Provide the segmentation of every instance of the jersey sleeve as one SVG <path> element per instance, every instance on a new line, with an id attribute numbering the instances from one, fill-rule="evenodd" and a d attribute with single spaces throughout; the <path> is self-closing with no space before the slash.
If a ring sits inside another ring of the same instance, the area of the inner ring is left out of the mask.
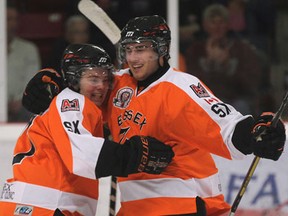
<path id="1" fill-rule="evenodd" d="M 103 133 L 102 117 L 101 112 L 93 103 L 82 95 L 76 93 L 68 89 L 64 89 L 53 101 L 49 109 L 49 117 L 50 133 L 52 136 L 53 141 L 65 165 L 71 173 L 81 176 L 93 179 L 96 179 L 95 170 L 99 155 L 104 142 Z"/>
<path id="2" fill-rule="evenodd" d="M 251 116 L 244 116 L 236 110 L 230 105 L 222 101 L 213 94 L 205 84 L 195 77 L 184 73 L 180 73 L 170 84 L 170 89 L 165 98 L 170 103 L 163 103 L 167 105 L 164 109 L 167 115 L 173 116 L 167 124 L 172 127 L 170 131 L 177 130 L 180 124 L 182 129 L 179 139 L 188 144 L 194 143 L 199 149 L 203 149 L 213 154 L 224 157 L 228 159 L 242 159 L 244 155 L 234 146 L 232 141 L 233 133 L 238 122 L 250 117 Z"/>

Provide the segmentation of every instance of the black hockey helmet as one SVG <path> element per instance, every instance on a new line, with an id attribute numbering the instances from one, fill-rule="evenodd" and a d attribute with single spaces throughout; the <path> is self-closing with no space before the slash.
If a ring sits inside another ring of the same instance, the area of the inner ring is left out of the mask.
<path id="1" fill-rule="evenodd" d="M 139 43 L 145 41 L 151 41 L 155 50 L 160 56 L 164 56 L 167 61 L 170 57 L 169 53 L 171 38 L 171 32 L 164 18 L 160 16 L 156 15 L 148 16 L 137 17 L 130 20 L 128 22 L 121 32 L 121 38 L 119 42 L 119 57 L 121 62 L 125 62 L 125 45 L 131 43 Z"/>
<path id="2" fill-rule="evenodd" d="M 63 55 L 61 65 L 62 70 L 62 74 L 67 85 L 74 90 L 79 91 L 79 81 L 83 71 L 83 69 L 87 68 L 91 68 L 95 67 L 105 69 L 103 70 L 108 70 L 108 75 L 112 85 L 114 67 L 111 60 L 110 56 L 108 54 L 102 47 L 90 44 L 71 44 L 65 49 Z"/>

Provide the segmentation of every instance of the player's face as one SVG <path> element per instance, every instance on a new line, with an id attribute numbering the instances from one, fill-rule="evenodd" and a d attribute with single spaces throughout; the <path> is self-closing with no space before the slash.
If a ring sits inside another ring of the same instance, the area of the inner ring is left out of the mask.
<path id="1" fill-rule="evenodd" d="M 109 88 L 109 82 L 108 71 L 100 68 L 88 68 L 83 71 L 80 81 L 80 94 L 82 94 L 89 98 L 92 101 L 98 106 L 101 106 L 105 99 Z"/>
<path id="2" fill-rule="evenodd" d="M 127 63 L 132 73 L 134 78 L 139 81 L 145 80 L 146 78 L 152 74 L 158 69 L 159 65 L 158 60 L 159 56 L 158 55 L 155 51 L 153 47 L 151 42 L 144 42 L 140 43 L 136 43 L 128 44 L 125 47 L 125 55 Z"/>

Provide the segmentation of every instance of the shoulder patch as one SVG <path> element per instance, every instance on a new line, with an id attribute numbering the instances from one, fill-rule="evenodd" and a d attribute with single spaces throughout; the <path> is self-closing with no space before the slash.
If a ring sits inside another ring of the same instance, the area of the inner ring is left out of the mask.
<path id="1" fill-rule="evenodd" d="M 207 97 L 211 97 L 210 96 L 206 89 L 202 86 L 200 82 L 199 82 L 197 86 L 193 84 L 191 85 L 190 86 L 190 87 L 199 98 Z"/>
<path id="2" fill-rule="evenodd" d="M 61 105 L 61 112 L 72 111 L 80 111 L 79 101 L 78 99 L 74 99 L 70 101 L 69 99 L 63 99 Z"/>

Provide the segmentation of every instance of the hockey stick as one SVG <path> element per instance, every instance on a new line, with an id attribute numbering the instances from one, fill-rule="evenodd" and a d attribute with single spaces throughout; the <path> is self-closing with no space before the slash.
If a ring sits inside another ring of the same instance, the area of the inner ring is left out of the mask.
<path id="1" fill-rule="evenodd" d="M 255 156 L 245 177 L 245 179 L 244 179 L 240 189 L 232 205 L 231 210 L 229 216 L 234 216 L 234 215 L 243 196 L 245 192 L 253 174 L 260 160 L 260 157 L 256 156 Z M 271 126 L 275 128 L 284 110 L 287 108 L 288 104 L 288 92 L 286 92 L 286 94 L 283 99 L 279 109 L 278 110 L 274 116 L 271 122 Z"/>
<path id="2" fill-rule="evenodd" d="M 78 8 L 81 13 L 86 17 L 96 26 L 101 30 L 112 43 L 112 44 L 116 45 L 118 41 L 119 41 L 121 36 L 121 32 L 119 28 L 117 26 L 102 8 L 100 7 L 94 2 L 90 0 L 81 0 L 78 4 Z"/>
<path id="3" fill-rule="evenodd" d="M 94 2 L 90 0 L 81 0 L 78 4 L 78 8 L 80 12 L 102 31 L 111 42 L 112 44 L 116 46 L 121 36 L 121 32 L 119 28 L 117 26 L 102 8 L 100 7 Z M 109 212 L 109 216 L 114 216 L 116 212 L 116 206 L 117 184 L 117 178 L 114 176 L 112 176 L 111 179 L 110 195 Z"/>

